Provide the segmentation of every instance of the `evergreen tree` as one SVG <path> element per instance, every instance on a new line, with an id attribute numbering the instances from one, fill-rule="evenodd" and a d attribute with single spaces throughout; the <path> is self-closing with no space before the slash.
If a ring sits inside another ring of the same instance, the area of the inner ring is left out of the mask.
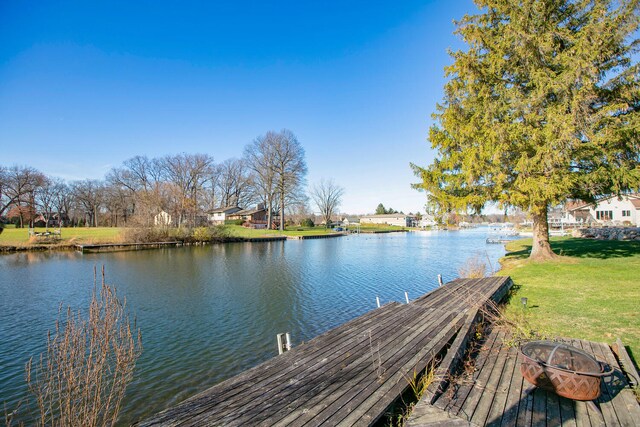
<path id="1" fill-rule="evenodd" d="M 639 0 L 474 0 L 482 13 L 464 17 L 457 25 L 457 31 L 469 48 L 451 53 L 455 62 L 446 69 L 448 80 L 442 105 L 438 105 L 429 137 L 431 144 L 440 154 L 426 169 L 412 163 L 411 168 L 422 181 L 412 186 L 427 192 L 429 205 L 442 211 L 472 209 L 478 213 L 487 202 L 496 202 L 503 207 L 514 206 L 529 212 L 534 224 L 534 239 L 531 258 L 543 259 L 554 256 L 548 241 L 547 208 L 573 197 L 591 201 L 600 196 L 619 193 L 638 187 L 640 180 L 639 156 L 640 150 L 640 91 L 638 62 L 631 59 L 638 42 L 633 38 L 638 27 Z"/>

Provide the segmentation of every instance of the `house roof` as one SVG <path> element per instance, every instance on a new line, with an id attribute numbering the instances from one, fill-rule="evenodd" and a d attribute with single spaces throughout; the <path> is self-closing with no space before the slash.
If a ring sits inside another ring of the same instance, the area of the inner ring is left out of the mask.
<path id="1" fill-rule="evenodd" d="M 586 202 L 581 200 L 570 200 L 564 204 L 564 210 L 567 211 L 571 211 L 584 208 L 590 205 Z"/>
<path id="2" fill-rule="evenodd" d="M 211 213 L 228 213 L 232 211 L 235 212 L 240 211 L 243 209 L 237 206 L 228 206 L 226 207 L 219 207 L 208 212 Z"/>
<path id="3" fill-rule="evenodd" d="M 618 195 L 612 195 L 598 200 L 594 203 L 588 203 L 582 202 L 578 205 L 570 209 L 568 206 L 570 202 L 567 203 L 566 208 L 567 211 L 573 211 L 587 208 L 587 207 L 596 205 L 611 199 L 618 198 Z M 637 193 L 633 194 L 623 194 L 619 196 L 628 199 L 633 205 L 636 209 L 640 208 L 640 194 Z"/>
<path id="4" fill-rule="evenodd" d="M 265 209 L 245 209 L 233 213 L 234 217 L 235 216 L 252 215 L 259 212 L 264 212 L 267 210 Z"/>

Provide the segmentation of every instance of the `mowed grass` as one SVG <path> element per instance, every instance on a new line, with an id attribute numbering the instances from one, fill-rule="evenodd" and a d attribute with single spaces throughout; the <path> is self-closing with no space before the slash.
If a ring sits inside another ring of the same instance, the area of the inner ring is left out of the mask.
<path id="1" fill-rule="evenodd" d="M 0 235 L 0 245 L 9 246 L 25 246 L 43 243 L 50 244 L 111 243 L 119 242 L 121 238 L 120 235 L 122 228 L 104 227 L 91 228 L 79 227 L 71 227 L 69 228 L 61 228 L 61 232 L 60 239 L 56 241 L 40 238 L 30 237 L 28 228 L 5 228 Z M 34 232 L 46 232 L 45 228 L 35 228 Z M 58 230 L 49 227 L 49 231 Z"/>
<path id="2" fill-rule="evenodd" d="M 503 267 L 499 274 L 511 276 L 517 289 L 509 304 L 508 310 L 522 310 L 521 297 L 528 298 L 527 316 L 533 328 L 549 336 L 562 336 L 612 343 L 619 337 L 630 350 L 635 361 L 640 361 L 640 241 L 604 241 L 564 237 L 551 240 L 555 253 L 564 255 L 556 260 L 541 262 L 527 261 L 532 239 L 519 240 L 508 244 L 509 254 L 502 260 Z"/>
<path id="3" fill-rule="evenodd" d="M 360 224 L 360 232 L 365 233 L 393 232 L 408 230 L 410 228 L 391 225 L 383 224 Z M 356 230 L 356 227 L 352 227 L 353 230 Z"/>
<path id="4" fill-rule="evenodd" d="M 284 231 L 261 229 L 253 229 L 235 225 L 226 225 L 225 229 L 231 237 L 250 238 L 277 236 L 289 236 L 312 235 L 321 235 L 334 233 L 335 231 L 331 229 L 327 229 L 323 227 L 295 227 L 297 226 L 287 227 Z"/>

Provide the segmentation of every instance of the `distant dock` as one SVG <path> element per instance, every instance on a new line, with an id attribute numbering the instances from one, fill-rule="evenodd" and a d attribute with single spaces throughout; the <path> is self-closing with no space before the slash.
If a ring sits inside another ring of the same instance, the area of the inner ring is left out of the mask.
<path id="1" fill-rule="evenodd" d="M 183 242 L 173 241 L 168 242 L 135 243 L 98 244 L 87 244 L 75 245 L 75 249 L 83 253 L 96 253 L 105 252 L 128 251 L 151 249 L 155 249 L 167 247 L 173 247 L 182 246 Z"/>

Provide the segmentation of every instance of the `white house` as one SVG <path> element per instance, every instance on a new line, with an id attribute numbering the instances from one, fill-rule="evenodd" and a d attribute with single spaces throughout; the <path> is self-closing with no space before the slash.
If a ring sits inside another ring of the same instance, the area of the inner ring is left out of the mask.
<path id="1" fill-rule="evenodd" d="M 419 227 L 422 228 L 432 227 L 437 225 L 437 222 L 433 216 L 429 214 L 424 214 L 418 224 Z"/>
<path id="2" fill-rule="evenodd" d="M 404 227 L 409 227 L 414 226 L 416 220 L 413 216 L 398 213 L 398 214 L 369 215 L 361 217 L 360 222 L 362 224 L 384 224 L 397 226 Z"/>
<path id="3" fill-rule="evenodd" d="M 242 210 L 240 207 L 234 206 L 230 206 L 226 207 L 221 207 L 208 212 L 207 218 L 210 223 L 217 224 L 224 224 L 225 220 L 227 220 L 229 215 L 233 214 Z"/>
<path id="4" fill-rule="evenodd" d="M 610 225 L 629 225 L 640 226 L 640 194 L 631 194 L 629 195 L 622 195 L 619 199 L 616 195 L 599 200 L 595 203 L 589 204 L 584 204 L 568 209 L 567 214 L 568 219 L 577 222 L 596 223 Z"/>
<path id="5" fill-rule="evenodd" d="M 172 222 L 172 218 L 170 214 L 163 210 L 161 212 L 154 216 L 154 225 L 157 226 L 161 226 L 165 227 L 170 226 Z"/>

